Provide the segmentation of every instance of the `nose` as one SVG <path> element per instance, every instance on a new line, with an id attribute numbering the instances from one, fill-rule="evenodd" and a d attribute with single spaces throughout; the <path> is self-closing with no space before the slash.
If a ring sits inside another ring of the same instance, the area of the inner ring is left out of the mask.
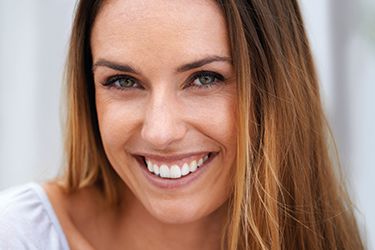
<path id="1" fill-rule="evenodd" d="M 177 97 L 172 94 L 162 92 L 152 94 L 146 105 L 144 118 L 141 133 L 142 138 L 156 150 L 162 150 L 167 148 L 175 142 L 179 141 L 185 136 L 186 130 L 186 126 L 183 119 L 181 117 L 181 112 L 178 108 Z"/>

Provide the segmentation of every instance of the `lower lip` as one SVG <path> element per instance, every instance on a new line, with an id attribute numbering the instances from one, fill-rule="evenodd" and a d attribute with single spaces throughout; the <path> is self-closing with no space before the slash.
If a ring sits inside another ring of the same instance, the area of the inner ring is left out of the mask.
<path id="1" fill-rule="evenodd" d="M 171 190 L 185 187 L 192 183 L 196 180 L 203 175 L 203 173 L 207 171 L 211 164 L 210 163 L 216 158 L 217 154 L 215 154 L 210 157 L 207 161 L 194 172 L 190 173 L 187 175 L 180 178 L 174 179 L 165 179 L 158 176 L 148 171 L 148 170 L 145 165 L 140 163 L 142 169 L 145 176 L 151 184 L 159 188 L 164 189 L 169 189 Z"/>

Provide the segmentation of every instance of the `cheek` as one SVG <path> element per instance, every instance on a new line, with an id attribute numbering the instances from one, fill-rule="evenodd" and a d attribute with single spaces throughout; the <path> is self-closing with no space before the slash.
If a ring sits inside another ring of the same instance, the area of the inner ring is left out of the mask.
<path id="1" fill-rule="evenodd" d="M 189 120 L 193 121 L 197 129 L 221 144 L 227 148 L 233 148 L 236 141 L 236 111 L 235 96 L 232 94 L 225 93 L 215 95 L 205 98 L 198 98 L 189 101 L 189 104 L 185 106 L 187 110 L 186 112 L 189 116 Z"/>
<path id="2" fill-rule="evenodd" d="M 112 150 L 120 145 L 130 137 L 138 125 L 140 118 L 138 112 L 135 112 L 136 108 L 134 103 L 125 103 L 122 101 L 106 98 L 104 94 L 98 93 L 96 99 L 96 104 L 98 119 L 99 128 L 103 143 L 105 148 Z"/>

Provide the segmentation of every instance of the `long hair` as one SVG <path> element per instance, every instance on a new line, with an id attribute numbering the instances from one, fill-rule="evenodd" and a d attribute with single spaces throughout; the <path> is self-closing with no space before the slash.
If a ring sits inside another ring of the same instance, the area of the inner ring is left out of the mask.
<path id="1" fill-rule="evenodd" d="M 339 180 L 329 156 L 327 143 L 330 138 L 321 103 L 317 78 L 309 45 L 297 0 L 282 1 L 274 0 L 217 0 L 226 18 L 234 67 L 236 71 L 238 94 L 238 135 L 236 165 L 232 193 L 229 199 L 228 215 L 229 219 L 223 230 L 222 248 L 231 250 L 242 249 L 280 250 L 285 249 L 364 249 L 353 213 L 353 209 L 341 180 Z M 95 106 L 95 92 L 92 74 L 92 60 L 89 40 L 92 26 L 102 2 L 98 0 L 80 0 L 78 4 L 74 21 L 66 70 L 67 96 L 66 139 L 65 143 L 66 161 L 66 170 L 63 180 L 67 190 L 73 192 L 84 186 L 97 185 L 109 202 L 115 205 L 118 201 L 118 185 L 121 181 L 112 168 L 104 152 L 99 132 Z"/>

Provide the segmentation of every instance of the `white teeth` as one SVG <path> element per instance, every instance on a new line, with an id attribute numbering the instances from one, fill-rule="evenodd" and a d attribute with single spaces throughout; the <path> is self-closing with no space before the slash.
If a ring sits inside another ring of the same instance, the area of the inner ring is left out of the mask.
<path id="1" fill-rule="evenodd" d="M 202 165 L 203 163 L 203 159 L 201 159 L 199 160 L 197 166 L 198 164 L 198 167 Z"/>
<path id="2" fill-rule="evenodd" d="M 197 163 L 195 160 L 191 162 L 190 165 L 190 170 L 191 172 L 195 172 L 197 168 Z"/>
<path id="3" fill-rule="evenodd" d="M 186 163 L 185 162 L 181 170 L 182 177 L 183 176 L 187 175 L 190 171 L 189 165 Z"/>
<path id="4" fill-rule="evenodd" d="M 153 172 L 153 166 L 151 162 L 150 161 L 146 161 L 148 170 L 151 172 Z"/>
<path id="5" fill-rule="evenodd" d="M 153 164 L 153 172 L 157 175 L 161 174 L 160 173 L 159 167 L 155 164 L 154 166 Z"/>
<path id="6" fill-rule="evenodd" d="M 147 168 L 150 172 L 162 178 L 172 178 L 176 179 L 187 175 L 191 172 L 196 172 L 197 168 L 203 165 L 205 161 L 209 158 L 207 153 L 207 155 L 198 160 L 193 160 L 190 164 L 186 163 L 184 163 L 182 167 L 179 166 L 175 164 L 170 167 L 168 165 L 164 164 L 163 163 L 160 167 L 156 164 L 154 164 L 149 160 L 145 160 Z"/>
<path id="7" fill-rule="evenodd" d="M 180 168 L 176 165 L 173 165 L 170 170 L 170 177 L 173 178 L 180 178 L 181 176 L 181 172 Z"/>
<path id="8" fill-rule="evenodd" d="M 160 176 L 164 178 L 168 178 L 170 177 L 170 173 L 169 169 L 167 165 L 164 164 L 160 166 Z"/>

